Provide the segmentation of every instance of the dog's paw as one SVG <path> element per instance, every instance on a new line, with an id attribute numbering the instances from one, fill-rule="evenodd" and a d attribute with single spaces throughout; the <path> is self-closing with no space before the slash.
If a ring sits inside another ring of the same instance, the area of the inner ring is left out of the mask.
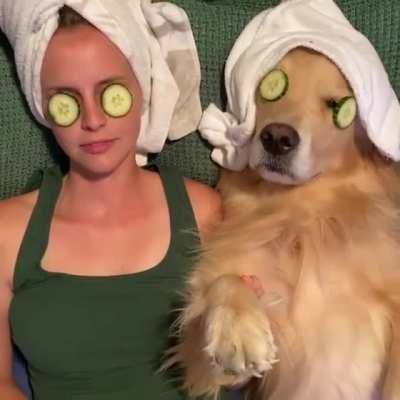
<path id="1" fill-rule="evenodd" d="M 206 336 L 206 345 L 204 349 L 211 360 L 212 366 L 220 373 L 234 377 L 241 381 L 253 376 L 260 377 L 269 370 L 270 370 L 277 361 L 276 355 L 277 351 L 271 331 L 269 322 L 265 314 L 261 311 L 256 309 L 252 310 L 238 312 L 234 308 L 227 306 L 216 306 L 207 313 L 205 320 Z"/>

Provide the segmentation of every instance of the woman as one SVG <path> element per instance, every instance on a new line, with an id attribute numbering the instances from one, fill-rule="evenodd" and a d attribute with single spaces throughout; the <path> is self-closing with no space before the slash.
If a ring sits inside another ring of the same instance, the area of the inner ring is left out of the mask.
<path id="1" fill-rule="evenodd" d="M 219 219 L 219 197 L 211 188 L 190 180 L 183 180 L 174 170 L 161 168 L 158 172 L 140 168 L 135 162 L 134 152 L 139 133 L 142 110 L 142 90 L 137 78 L 125 56 L 104 34 L 65 6 L 60 14 L 60 23 L 46 50 L 41 70 L 42 105 L 56 140 L 69 159 L 69 171 L 64 177 L 56 168 L 45 172 L 40 190 L 0 202 L 0 381 L 0 391 L 2 399 L 19 400 L 26 399 L 11 378 L 12 339 L 27 359 L 34 398 L 38 400 L 88 399 L 184 399 L 171 377 L 156 373 L 166 342 L 173 309 L 186 272 L 190 266 L 190 252 L 197 244 L 193 230 L 203 234 Z M 128 106 L 120 112 L 109 101 L 109 95 L 115 88 Z"/>

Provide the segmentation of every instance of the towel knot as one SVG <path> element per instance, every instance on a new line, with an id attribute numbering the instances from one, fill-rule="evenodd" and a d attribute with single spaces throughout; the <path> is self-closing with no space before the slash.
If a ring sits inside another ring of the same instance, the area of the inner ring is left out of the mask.
<path id="1" fill-rule="evenodd" d="M 240 170 L 244 168 L 248 161 L 248 144 L 250 137 L 248 130 L 245 123 L 240 124 L 233 114 L 227 112 L 223 112 L 213 103 L 208 106 L 203 115 L 199 126 L 199 130 L 204 138 L 210 142 L 215 147 L 211 156 L 213 160 L 221 165 L 225 165 L 234 170 Z"/>

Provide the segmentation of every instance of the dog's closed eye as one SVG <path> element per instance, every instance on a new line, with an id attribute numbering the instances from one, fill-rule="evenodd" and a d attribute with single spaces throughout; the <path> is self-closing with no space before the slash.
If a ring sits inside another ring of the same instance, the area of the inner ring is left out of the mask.
<path id="1" fill-rule="evenodd" d="M 335 109 L 338 103 L 337 101 L 332 98 L 331 98 L 327 100 L 326 99 L 326 104 L 328 108 Z"/>
<path id="2" fill-rule="evenodd" d="M 339 101 L 331 98 L 326 101 L 326 105 L 333 111 L 333 121 L 336 127 L 340 129 L 345 129 L 349 127 L 355 119 L 357 112 L 357 104 L 355 98 L 351 95 L 342 97 Z"/>

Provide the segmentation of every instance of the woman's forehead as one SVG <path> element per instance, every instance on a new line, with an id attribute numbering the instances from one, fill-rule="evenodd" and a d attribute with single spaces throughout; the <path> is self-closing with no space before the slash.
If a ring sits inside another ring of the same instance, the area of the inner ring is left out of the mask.
<path id="1" fill-rule="evenodd" d="M 58 30 L 52 38 L 46 51 L 42 67 L 42 79 L 51 80 L 55 77 L 62 79 L 65 76 L 84 75 L 88 73 L 98 75 L 100 80 L 106 79 L 111 75 L 120 75 L 128 77 L 132 74 L 130 63 L 125 56 L 114 43 L 98 30 L 90 26 L 84 25 L 80 25 L 72 28 L 65 28 Z"/>
<path id="2" fill-rule="evenodd" d="M 114 62 L 117 62 L 121 60 L 127 61 L 125 56 L 113 42 L 109 38 L 96 28 L 86 25 L 80 25 L 70 28 L 63 28 L 56 31 L 56 32 L 50 41 L 46 52 L 56 56 L 67 55 L 72 54 L 76 56 L 82 53 L 89 53 L 95 57 L 101 57 L 105 58 L 109 55 L 114 56 Z"/>

